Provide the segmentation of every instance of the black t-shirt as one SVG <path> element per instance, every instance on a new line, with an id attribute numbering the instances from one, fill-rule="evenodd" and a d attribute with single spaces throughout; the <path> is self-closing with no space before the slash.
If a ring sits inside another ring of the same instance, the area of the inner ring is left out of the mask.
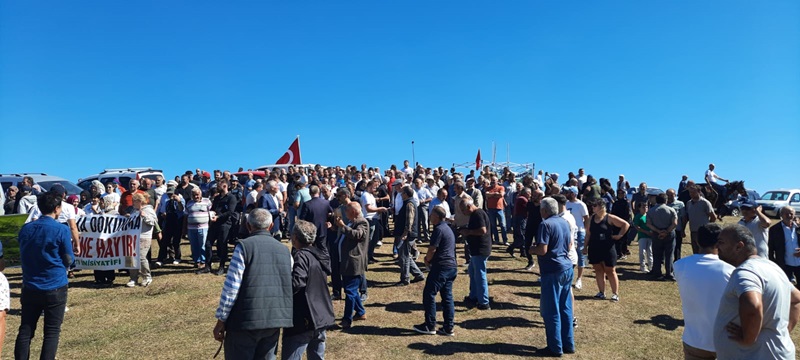
<path id="1" fill-rule="evenodd" d="M 455 236 L 451 229 L 444 221 L 435 226 L 430 241 L 430 247 L 437 247 L 431 262 L 432 267 L 437 266 L 443 268 L 456 268 L 457 266 L 455 251 Z"/>
<path id="2" fill-rule="evenodd" d="M 491 237 L 489 229 L 489 218 L 485 211 L 481 209 L 476 209 L 470 216 L 469 222 L 467 229 L 473 230 L 484 227 L 488 230 L 485 234 L 478 236 L 468 236 L 467 239 L 469 246 L 470 254 L 474 256 L 490 256 L 492 248 Z"/>

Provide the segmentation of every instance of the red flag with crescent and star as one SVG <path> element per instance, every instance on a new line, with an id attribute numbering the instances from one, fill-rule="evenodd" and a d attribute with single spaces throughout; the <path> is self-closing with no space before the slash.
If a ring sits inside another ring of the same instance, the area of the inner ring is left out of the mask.
<path id="1" fill-rule="evenodd" d="M 301 159 L 299 143 L 299 135 L 291 144 L 288 149 L 282 157 L 275 162 L 275 164 L 302 164 Z"/>
<path id="2" fill-rule="evenodd" d="M 480 170 L 481 162 L 481 155 L 480 150 L 479 148 L 477 155 L 475 165 L 476 163 L 476 170 Z"/>

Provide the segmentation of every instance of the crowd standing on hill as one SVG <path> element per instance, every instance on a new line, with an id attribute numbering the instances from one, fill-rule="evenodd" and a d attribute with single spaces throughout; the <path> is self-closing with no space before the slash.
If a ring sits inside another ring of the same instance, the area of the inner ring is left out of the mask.
<path id="1" fill-rule="evenodd" d="M 45 315 L 45 354 L 54 355 L 66 300 L 66 284 L 73 250 L 79 252 L 75 219 L 86 214 L 113 214 L 142 217 L 141 269 L 131 271 L 127 287 L 148 286 L 154 281 L 149 267 L 192 265 L 198 275 L 226 275 L 213 336 L 224 343 L 226 358 L 275 358 L 280 330 L 284 329 L 282 358 L 324 358 L 326 330 L 351 328 L 356 321 L 367 321 L 368 267 L 378 261 L 374 251 L 393 233 L 392 255 L 399 266 L 398 288 L 425 281 L 422 297 L 425 321 L 412 329 L 423 334 L 455 335 L 452 287 L 458 271 L 457 243 L 462 243 L 470 290 L 463 304 L 485 311 L 492 309 L 487 274 L 493 246 L 504 246 L 509 256 L 526 256 L 529 271 L 540 265 L 541 307 L 547 338 L 540 355 L 556 356 L 577 351 L 573 331 L 577 324 L 573 291 L 583 289 L 583 270 L 590 264 L 597 275 L 597 300 L 622 301 L 615 267 L 618 260 L 627 258 L 632 241 L 638 241 L 640 270 L 653 280 L 678 281 L 686 323 L 683 348 L 687 359 L 736 358 L 743 352 L 758 357 L 793 358 L 794 346 L 788 334 L 800 318 L 800 294 L 791 283 L 800 280 L 800 253 L 798 221 L 791 207 L 780 209 L 781 221 L 773 226 L 753 199 L 743 198 L 740 224 L 719 229 L 715 209 L 700 187 L 684 175 L 677 188 L 652 196 L 643 182 L 628 200 L 629 181 L 621 174 L 614 187 L 606 177 L 597 179 L 580 169 L 562 183 L 559 174 L 540 172 L 519 177 L 506 168 L 496 172 L 488 167 L 463 175 L 454 169 L 411 167 L 407 160 L 401 169 L 393 165 L 384 172 L 368 165 L 309 169 L 291 166 L 240 179 L 227 171 L 189 171 L 173 179 L 133 179 L 127 189 L 113 183 L 92 183 L 90 190 L 68 198 L 60 185 L 45 193 L 29 178 L 6 192 L 5 211 L 31 214 L 20 235 L 23 269 L 23 320 L 14 353 L 25 355 L 42 304 L 33 294 L 64 291 Z M 725 198 L 725 191 L 712 163 L 704 176 L 711 189 Z M 95 271 L 97 287 L 113 286 L 115 271 Z M 40 260 L 35 244 L 58 242 L 60 249 Z M 693 256 L 680 260 L 680 250 L 688 224 Z M 335 325 L 332 301 L 345 301 L 341 322 Z M 444 323 L 437 329 L 435 295 L 441 295 Z M 32 276 L 49 262 L 45 285 Z M 43 235 L 34 228 L 58 229 L 58 237 Z M 160 244 L 154 261 L 149 252 L 151 238 Z M 181 254 L 180 242 L 188 237 L 191 253 Z M 421 265 L 418 244 L 429 243 Z M 706 301 L 705 289 L 721 302 Z M 285 238 L 292 244 L 291 252 L 279 242 Z M 229 245 L 234 247 L 228 264 Z"/>

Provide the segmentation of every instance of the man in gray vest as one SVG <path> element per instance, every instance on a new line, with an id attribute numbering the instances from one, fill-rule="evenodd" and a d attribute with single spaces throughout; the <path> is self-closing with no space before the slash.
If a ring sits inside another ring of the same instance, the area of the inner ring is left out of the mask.
<path id="1" fill-rule="evenodd" d="M 278 340 L 281 328 L 293 327 L 292 257 L 287 247 L 271 236 L 268 232 L 272 225 L 272 216 L 267 210 L 258 208 L 251 211 L 247 220 L 247 227 L 251 237 L 239 241 L 234 251 L 224 284 L 218 308 L 216 312 L 217 323 L 214 329 L 214 338 L 218 341 L 224 341 L 226 359 L 276 359 Z"/>

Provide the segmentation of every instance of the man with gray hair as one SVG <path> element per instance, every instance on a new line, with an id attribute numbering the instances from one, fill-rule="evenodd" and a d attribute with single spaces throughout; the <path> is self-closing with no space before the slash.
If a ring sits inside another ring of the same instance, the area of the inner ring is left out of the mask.
<path id="1" fill-rule="evenodd" d="M 800 318 L 800 293 L 788 280 L 782 269 L 773 262 L 758 255 L 756 242 L 750 230 L 741 225 L 731 225 L 724 228 L 719 235 L 717 246 L 720 259 L 736 267 L 723 293 L 714 325 L 714 345 L 718 359 L 795 359 L 795 348 L 790 334 Z"/>
<path id="2" fill-rule="evenodd" d="M 541 289 L 540 312 L 545 324 L 547 346 L 538 350 L 537 354 L 544 356 L 560 356 L 564 353 L 574 353 L 575 349 L 573 325 L 573 300 L 571 289 L 573 274 L 572 263 L 568 256 L 571 239 L 571 231 L 570 226 L 566 220 L 559 216 L 559 205 L 555 199 L 549 197 L 542 200 L 540 206 L 540 212 L 543 220 L 539 226 L 536 241 L 529 251 L 538 256 L 541 272 Z"/>
<path id="3" fill-rule="evenodd" d="M 278 196 L 279 187 L 276 181 L 271 180 L 266 183 L 266 188 L 264 193 L 258 200 L 258 205 L 257 207 L 265 209 L 270 212 L 274 220 L 274 224 L 271 230 L 272 235 L 279 239 L 281 238 L 281 228 L 282 220 L 285 215 L 283 208 L 281 199 Z"/>
<path id="4" fill-rule="evenodd" d="M 216 313 L 217 323 L 213 330 L 214 338 L 218 341 L 224 341 L 225 359 L 275 359 L 280 329 L 293 327 L 292 258 L 288 248 L 267 233 L 272 225 L 272 216 L 266 209 L 254 209 L 249 214 L 246 225 L 250 234 L 248 238 L 240 240 L 233 253 Z"/>

